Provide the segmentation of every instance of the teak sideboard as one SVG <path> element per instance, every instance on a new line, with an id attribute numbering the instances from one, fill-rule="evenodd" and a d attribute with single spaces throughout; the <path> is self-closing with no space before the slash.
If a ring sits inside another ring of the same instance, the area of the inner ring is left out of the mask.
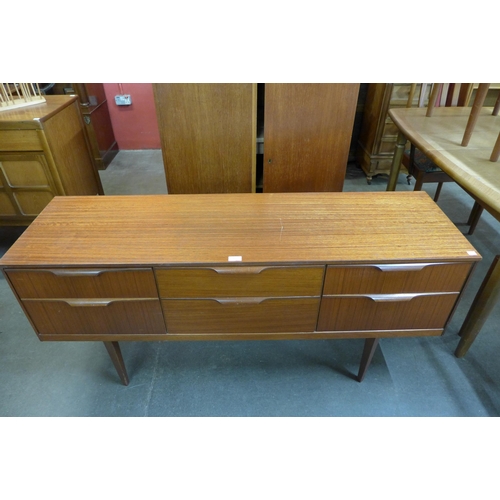
<path id="1" fill-rule="evenodd" d="M 0 260 L 0 267 L 41 341 L 103 341 L 124 384 L 129 383 L 118 341 L 195 340 L 305 339 L 366 338 L 358 378 L 361 382 L 380 338 L 441 335 L 454 309 L 473 266 L 481 257 L 425 192 L 407 192 L 343 193 L 302 193 L 56 197 Z"/>

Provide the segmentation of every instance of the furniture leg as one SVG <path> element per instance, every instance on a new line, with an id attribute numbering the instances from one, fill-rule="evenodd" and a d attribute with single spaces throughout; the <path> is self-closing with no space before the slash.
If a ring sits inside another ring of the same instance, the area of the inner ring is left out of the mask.
<path id="1" fill-rule="evenodd" d="M 124 362 L 118 342 L 106 342 L 105 340 L 104 344 L 110 356 L 114 366 L 123 384 L 126 386 L 129 384 L 129 381 Z"/>
<path id="2" fill-rule="evenodd" d="M 481 216 L 484 209 L 483 208 L 477 201 L 474 204 L 473 208 L 469 217 L 468 224 L 470 226 L 468 234 L 472 235 Z"/>
<path id="3" fill-rule="evenodd" d="M 496 102 L 493 110 L 492 115 L 497 116 L 498 116 L 500 109 L 500 95 L 499 95 Z"/>
<path id="4" fill-rule="evenodd" d="M 365 343 L 361 360 L 357 380 L 361 383 L 371 362 L 375 351 L 377 347 L 379 340 L 378 338 L 368 338 L 370 339 L 365 339 Z"/>
<path id="5" fill-rule="evenodd" d="M 437 202 L 439 198 L 440 194 L 443 184 L 444 183 L 440 182 L 437 187 L 434 198 L 434 201 Z"/>
<path id="6" fill-rule="evenodd" d="M 488 91 L 490 84 L 484 83 L 480 83 L 476 95 L 466 127 L 461 145 L 465 147 L 467 146 L 469 142 L 473 132 L 482 107 Z"/>
<path id="7" fill-rule="evenodd" d="M 433 113 L 436 103 L 436 101 L 441 90 L 444 84 L 440 83 L 439 84 L 435 84 L 432 88 L 431 93 L 428 104 L 426 115 L 427 117 L 431 117 Z"/>
<path id="8" fill-rule="evenodd" d="M 415 182 L 414 191 L 422 191 L 424 173 L 419 172 L 415 177 Z"/>
<path id="9" fill-rule="evenodd" d="M 391 167 L 389 180 L 386 191 L 395 191 L 395 189 L 401 165 L 401 161 L 403 156 L 404 150 L 407 140 L 405 136 L 399 131 L 398 135 L 393 159 Z"/>
<path id="10" fill-rule="evenodd" d="M 498 160 L 500 156 L 500 132 L 499 134 L 494 147 L 490 158 L 490 161 L 494 162 L 498 161 Z"/>
<path id="11" fill-rule="evenodd" d="M 492 264 L 476 296 L 464 322 L 459 333 L 461 339 L 455 351 L 455 356 L 459 358 L 465 355 L 481 329 L 493 307 L 496 306 L 500 296 L 500 255 L 497 255 L 494 259 Z"/>

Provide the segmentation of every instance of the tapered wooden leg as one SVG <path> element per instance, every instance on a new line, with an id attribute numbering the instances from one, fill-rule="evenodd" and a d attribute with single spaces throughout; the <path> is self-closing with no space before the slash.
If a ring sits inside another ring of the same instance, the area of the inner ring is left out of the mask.
<path id="1" fill-rule="evenodd" d="M 403 156 L 404 150 L 407 140 L 405 136 L 399 131 L 393 159 L 391 167 L 389 181 L 386 190 L 389 191 L 395 191 L 396 186 L 401 165 L 401 161 Z"/>
<path id="2" fill-rule="evenodd" d="M 472 106 L 468 121 L 466 127 L 461 145 L 465 147 L 468 145 L 478 119 L 485 99 L 489 88 L 490 84 L 484 83 L 480 83 L 478 88 L 474 102 Z"/>
<path id="3" fill-rule="evenodd" d="M 437 202 L 439 198 L 443 184 L 444 183 L 440 182 L 437 187 L 436 190 L 434 198 L 434 201 Z"/>
<path id="4" fill-rule="evenodd" d="M 500 109 L 500 94 L 497 98 L 492 114 L 495 116 L 498 116 Z"/>
<path id="5" fill-rule="evenodd" d="M 483 207 L 477 202 L 475 202 L 470 215 L 469 218 L 468 223 L 470 226 L 468 234 L 472 235 L 480 218 L 483 211 Z"/>
<path id="6" fill-rule="evenodd" d="M 129 381 L 124 362 L 118 342 L 103 342 L 110 356 L 114 366 L 123 384 L 126 386 L 129 384 Z"/>
<path id="7" fill-rule="evenodd" d="M 362 357 L 360 364 L 358 376 L 358 381 L 361 383 L 371 362 L 375 351 L 377 347 L 379 340 L 378 338 L 370 338 L 365 340 L 365 342 Z"/>
<path id="8" fill-rule="evenodd" d="M 497 162 L 500 157 L 500 132 L 499 134 L 494 147 L 492 153 L 490 157 L 490 161 L 495 162 Z"/>
<path id="9" fill-rule="evenodd" d="M 500 256 L 497 254 L 476 296 L 464 322 L 459 333 L 461 338 L 454 355 L 459 358 L 464 356 L 477 336 L 491 311 L 498 303 L 500 296 Z"/>
<path id="10" fill-rule="evenodd" d="M 443 87 L 443 83 L 435 83 L 432 88 L 431 93 L 429 100 L 427 109 L 426 114 L 427 117 L 431 117 L 435 108 L 437 99 L 440 92 Z"/>

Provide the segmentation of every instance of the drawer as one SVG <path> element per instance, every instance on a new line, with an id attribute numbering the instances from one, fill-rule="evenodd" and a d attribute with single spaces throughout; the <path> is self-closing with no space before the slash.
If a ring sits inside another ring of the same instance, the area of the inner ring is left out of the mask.
<path id="1" fill-rule="evenodd" d="M 24 151 L 42 151 L 43 147 L 36 130 L 2 130 L 0 133 L 0 151 L 9 151 L 13 152 Z"/>
<path id="2" fill-rule="evenodd" d="M 389 139 L 393 139 L 393 143 L 395 144 L 395 140 L 398 134 L 399 129 L 398 128 L 392 121 L 389 117 L 384 126 L 382 137 Z"/>
<path id="3" fill-rule="evenodd" d="M 226 266 L 228 267 L 198 268 L 157 268 L 155 271 L 161 298 L 243 297 L 277 297 L 300 296 L 320 296 L 325 266 L 294 267 Z"/>
<path id="4" fill-rule="evenodd" d="M 34 298 L 157 298 L 158 296 L 153 272 L 151 268 L 137 269 L 107 269 L 97 268 L 54 269 L 28 270 L 20 270 L 6 269 L 6 273 L 17 294 L 21 299 Z"/>
<path id="5" fill-rule="evenodd" d="M 394 150 L 396 145 L 396 137 L 392 137 L 388 136 L 389 137 L 383 137 L 380 142 L 378 152 L 378 154 L 383 155 L 394 154 Z"/>
<path id="6" fill-rule="evenodd" d="M 165 327 L 159 299 L 139 300 L 113 300 L 109 301 L 93 299 L 85 300 L 69 300 L 24 300 L 23 305 L 38 334 L 43 335 L 90 335 L 151 334 L 165 334 Z"/>
<path id="7" fill-rule="evenodd" d="M 264 299 L 254 298 L 241 298 L 241 300 L 192 299 L 180 300 L 170 299 L 162 300 L 162 304 L 168 333 L 264 333 L 287 332 L 314 332 L 316 325 L 320 298 Z"/>
<path id="8" fill-rule="evenodd" d="M 434 292 L 460 292 L 471 269 L 471 264 L 467 263 L 440 263 L 438 264 L 399 264 L 352 266 L 339 267 L 335 266 L 327 266 L 323 295 L 351 294 L 372 294 Z"/>
<path id="9" fill-rule="evenodd" d="M 318 331 L 349 331 L 382 330 L 387 331 L 405 329 L 443 329 L 459 295 L 457 292 L 448 294 L 426 295 L 399 294 L 389 295 L 325 297 L 322 299 L 318 323 Z"/>

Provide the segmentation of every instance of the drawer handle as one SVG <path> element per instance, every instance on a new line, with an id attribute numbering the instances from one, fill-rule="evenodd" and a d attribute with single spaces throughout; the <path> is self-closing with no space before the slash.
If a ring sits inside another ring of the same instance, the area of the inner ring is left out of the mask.
<path id="1" fill-rule="evenodd" d="M 423 263 L 425 264 L 417 263 L 410 263 L 406 264 L 389 264 L 385 265 L 383 264 L 373 266 L 384 272 L 399 271 L 419 271 L 425 268 L 425 267 L 435 265 L 434 263 Z"/>
<path id="2" fill-rule="evenodd" d="M 255 305 L 264 302 L 267 298 L 257 297 L 243 297 L 241 298 L 215 299 L 212 299 L 216 301 L 222 305 Z"/>
<path id="3" fill-rule="evenodd" d="M 225 267 L 209 268 L 214 271 L 218 274 L 242 275 L 254 275 L 259 274 L 268 267 L 249 266 L 245 267 Z"/>
<path id="4" fill-rule="evenodd" d="M 109 305 L 114 300 L 106 299 L 66 299 L 62 301 L 66 303 L 72 307 L 104 307 Z"/>
<path id="5" fill-rule="evenodd" d="M 409 301 L 418 296 L 427 295 L 429 294 L 409 293 L 404 294 L 398 293 L 400 294 L 384 294 L 364 295 L 367 297 L 376 302 L 398 302 Z"/>
<path id="6" fill-rule="evenodd" d="M 458 292 L 432 292 L 430 293 L 403 293 L 387 294 L 383 294 L 363 295 L 366 297 L 371 299 L 376 302 L 380 302 L 409 301 L 417 297 L 443 296 L 444 295 L 458 295 Z"/>
<path id="7" fill-rule="evenodd" d="M 65 269 L 63 270 L 49 270 L 50 273 L 56 276 L 61 277 L 75 277 L 94 276 L 98 276 L 104 272 L 103 270 L 69 270 Z"/>

